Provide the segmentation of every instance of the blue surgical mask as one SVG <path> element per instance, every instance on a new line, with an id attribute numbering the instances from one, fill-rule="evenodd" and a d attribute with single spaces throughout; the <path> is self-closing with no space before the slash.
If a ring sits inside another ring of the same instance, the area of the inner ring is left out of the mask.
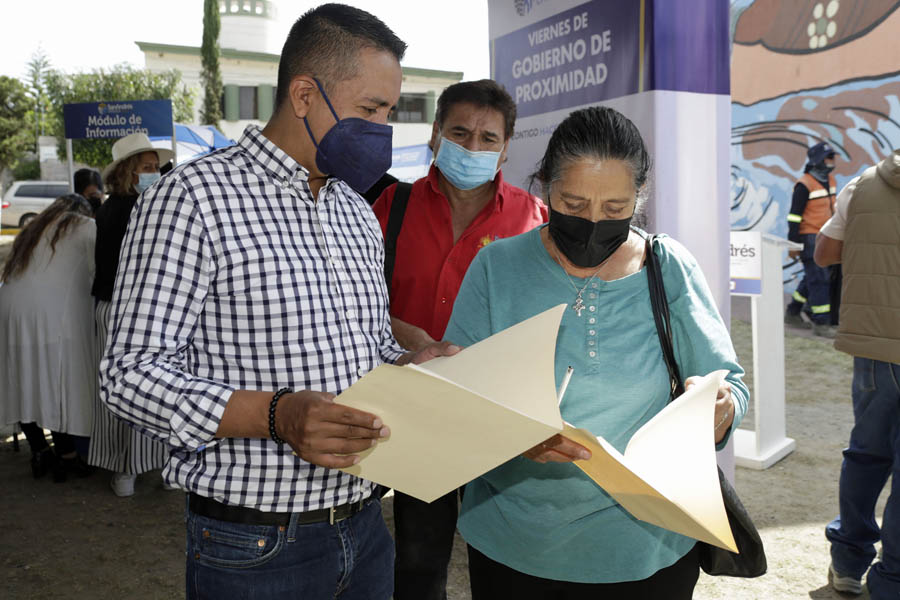
<path id="1" fill-rule="evenodd" d="M 367 192 L 377 180 L 382 177 L 392 165 L 392 127 L 372 122 L 359 118 L 339 118 L 319 81 L 315 80 L 318 87 L 337 123 L 325 133 L 321 140 L 317 143 L 306 118 L 304 122 L 311 139 L 316 147 L 316 166 L 324 174 L 334 176 L 342 180 L 359 193 Z"/>
<path id="2" fill-rule="evenodd" d="M 143 193 L 148 188 L 160 180 L 161 176 L 159 172 L 152 173 L 139 173 L 139 179 L 135 187 L 138 193 Z"/>
<path id="3" fill-rule="evenodd" d="M 486 151 L 471 151 L 441 136 L 435 163 L 445 178 L 456 188 L 462 190 L 468 190 L 473 189 L 489 181 L 493 180 L 499 170 L 499 159 L 502 152 Z"/>

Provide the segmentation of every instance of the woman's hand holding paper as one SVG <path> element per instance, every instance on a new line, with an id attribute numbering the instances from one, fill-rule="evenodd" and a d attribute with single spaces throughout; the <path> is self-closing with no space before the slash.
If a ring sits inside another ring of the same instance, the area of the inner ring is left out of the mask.
<path id="1" fill-rule="evenodd" d="M 523 453 L 522 456 L 539 463 L 556 462 L 572 462 L 576 460 L 587 460 L 591 458 L 591 454 L 589 450 L 583 446 L 559 434 L 557 434 Z"/>
<path id="2" fill-rule="evenodd" d="M 715 407 L 714 428 L 715 442 L 718 443 L 723 439 L 729 430 L 734 419 L 734 404 L 731 391 L 731 386 L 728 382 L 723 380 L 718 389 Z M 693 375 L 685 380 L 685 389 L 688 389 L 702 378 Z"/>

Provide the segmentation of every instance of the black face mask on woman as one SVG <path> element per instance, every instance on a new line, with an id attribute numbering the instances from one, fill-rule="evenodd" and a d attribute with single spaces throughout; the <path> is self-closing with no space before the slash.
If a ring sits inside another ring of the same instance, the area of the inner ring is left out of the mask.
<path id="1" fill-rule="evenodd" d="M 599 266 L 608 258 L 627 240 L 633 215 L 625 219 L 615 220 L 602 220 L 595 222 L 582 218 L 561 213 L 550 207 L 549 233 L 559 250 L 575 265 L 584 268 Z"/>

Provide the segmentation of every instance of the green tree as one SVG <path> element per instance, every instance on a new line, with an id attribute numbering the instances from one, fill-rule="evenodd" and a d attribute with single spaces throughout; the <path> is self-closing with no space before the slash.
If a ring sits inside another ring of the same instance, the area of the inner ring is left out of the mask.
<path id="1" fill-rule="evenodd" d="M 30 159 L 20 160 L 16 166 L 12 170 L 13 179 L 17 181 L 26 180 L 41 180 L 40 160 L 36 158 Z"/>
<path id="2" fill-rule="evenodd" d="M 50 106 L 46 91 L 46 79 L 51 67 L 50 61 L 43 49 L 40 45 L 33 53 L 27 64 L 26 75 L 28 93 L 32 101 L 32 109 L 29 115 L 29 119 L 33 125 L 34 139 L 34 145 L 36 152 L 38 145 L 38 137 L 46 134 L 46 119 Z"/>
<path id="3" fill-rule="evenodd" d="M 204 0 L 203 34 L 201 50 L 202 65 L 201 78 L 204 89 L 204 97 L 200 116 L 203 123 L 218 127 L 222 114 L 221 100 L 223 92 L 223 86 L 219 62 L 220 51 L 219 53 L 218 39 L 220 28 L 219 0 Z"/>
<path id="4" fill-rule="evenodd" d="M 65 141 L 63 114 L 63 105 L 68 103 L 85 102 L 114 102 L 118 101 L 172 99 L 175 121 L 190 122 L 193 118 L 193 96 L 182 82 L 180 73 L 175 69 L 159 74 L 122 64 L 108 69 L 99 69 L 89 73 L 65 74 L 58 71 L 50 71 L 46 79 L 47 91 L 50 102 L 50 111 L 48 117 L 48 130 L 59 139 L 58 156 L 65 159 Z M 112 161 L 111 148 L 115 140 L 73 140 L 74 160 L 98 168 L 104 167 Z"/>
<path id="5" fill-rule="evenodd" d="M 17 79 L 0 75 L 0 172 L 5 168 L 13 168 L 30 148 L 31 138 L 31 131 L 26 125 L 26 118 L 30 108 L 30 102 L 25 85 Z"/>

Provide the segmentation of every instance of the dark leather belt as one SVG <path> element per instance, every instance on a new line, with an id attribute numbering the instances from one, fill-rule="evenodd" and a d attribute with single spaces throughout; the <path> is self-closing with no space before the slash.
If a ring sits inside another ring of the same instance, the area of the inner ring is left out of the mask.
<path id="1" fill-rule="evenodd" d="M 293 513 L 264 512 L 255 509 L 225 504 L 190 492 L 189 497 L 189 507 L 192 512 L 198 515 L 222 521 L 252 525 L 273 525 L 288 526 Z M 371 496 L 358 501 L 335 507 L 298 513 L 298 524 L 309 524 L 325 522 L 332 524 L 350 517 L 359 512 L 372 500 Z"/>

